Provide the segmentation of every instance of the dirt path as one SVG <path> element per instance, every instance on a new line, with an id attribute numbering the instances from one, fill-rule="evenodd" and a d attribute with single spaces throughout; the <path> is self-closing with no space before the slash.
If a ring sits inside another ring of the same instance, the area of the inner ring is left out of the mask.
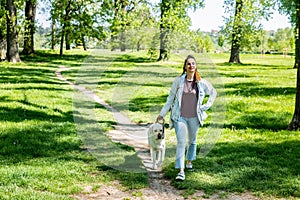
<path id="1" fill-rule="evenodd" d="M 86 187 L 84 191 L 80 194 L 73 196 L 78 199 L 85 200 L 97 199 L 102 200 L 122 200 L 126 199 L 135 200 L 180 200 L 185 198 L 181 195 L 183 191 L 178 190 L 171 185 L 169 180 L 164 179 L 163 174 L 161 169 L 155 170 L 151 170 L 150 155 L 146 137 L 147 131 L 147 127 L 134 124 L 124 115 L 116 110 L 92 92 L 82 86 L 76 85 L 62 76 L 60 73 L 69 69 L 62 66 L 55 73 L 58 79 L 63 81 L 73 86 L 85 95 L 87 95 L 96 102 L 102 105 L 107 109 L 114 113 L 117 123 L 116 129 L 107 133 L 113 141 L 116 141 L 133 147 L 142 161 L 148 172 L 149 187 L 136 191 L 135 190 L 129 191 L 125 191 L 121 184 L 117 181 L 109 185 L 102 185 L 97 192 L 93 192 L 91 187 Z M 218 194 L 211 196 L 209 199 L 214 200 L 212 199 L 247 200 L 259 199 L 252 195 L 246 193 L 242 195 L 232 194 L 226 198 L 222 197 Z M 200 191 L 197 191 L 188 199 L 208 199 L 202 197 L 206 194 Z M 131 135 L 140 136 L 132 138 Z M 142 195 L 135 195 L 140 194 Z"/>
<path id="2" fill-rule="evenodd" d="M 102 105 L 107 109 L 114 113 L 114 115 L 117 121 L 116 129 L 111 131 L 107 133 L 113 141 L 119 142 L 130 146 L 134 148 L 138 155 L 141 159 L 144 165 L 148 172 L 149 187 L 141 190 L 143 199 L 151 200 L 184 199 L 180 194 L 180 192 L 170 185 L 170 181 L 164 179 L 161 169 L 153 170 L 151 168 L 150 155 L 147 140 L 147 127 L 134 124 L 124 115 L 113 108 L 103 100 L 101 99 L 92 92 L 81 86 L 76 85 L 62 76 L 61 73 L 62 72 L 70 69 L 64 67 L 60 67 L 56 72 L 57 78 L 73 86 L 84 94 L 89 96 L 91 98 L 96 102 Z M 108 200 L 123 199 L 127 197 L 131 199 L 141 199 L 141 197 L 135 197 L 131 195 L 136 191 L 128 191 L 126 192 L 122 191 L 122 186 L 116 181 L 113 185 L 102 185 L 98 193 L 92 193 L 91 188 L 87 187 L 84 192 L 76 197 L 80 199 L 103 199 Z M 133 138 L 132 139 L 131 135 L 138 136 Z"/>

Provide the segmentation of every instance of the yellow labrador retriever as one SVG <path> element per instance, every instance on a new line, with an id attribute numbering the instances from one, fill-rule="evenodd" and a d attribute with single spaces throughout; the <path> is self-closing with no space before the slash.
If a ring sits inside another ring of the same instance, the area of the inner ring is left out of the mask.
<path id="1" fill-rule="evenodd" d="M 148 132 L 148 142 L 150 150 L 150 154 L 152 159 L 152 169 L 157 169 L 157 167 L 162 165 L 164 160 L 165 154 L 166 143 L 165 138 L 164 128 L 164 124 L 159 124 L 161 123 L 156 122 L 149 127 Z"/>

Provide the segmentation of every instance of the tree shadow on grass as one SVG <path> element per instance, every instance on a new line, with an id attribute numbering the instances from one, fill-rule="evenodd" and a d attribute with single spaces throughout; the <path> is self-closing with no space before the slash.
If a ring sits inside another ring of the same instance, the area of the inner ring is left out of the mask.
<path id="1" fill-rule="evenodd" d="M 123 54 L 125 55 L 122 55 L 116 58 L 114 61 L 123 62 L 141 63 L 149 63 L 154 61 L 152 60 L 151 59 L 146 57 L 141 57 L 127 54 Z"/>
<path id="2" fill-rule="evenodd" d="M 265 70 L 275 69 L 279 69 L 279 65 L 269 64 L 264 64 L 248 63 L 243 63 L 239 64 L 226 62 L 222 62 L 218 63 L 214 63 L 213 65 L 228 67 L 229 69 L 232 68 L 239 68 L 239 69 L 244 66 L 245 67 L 249 67 L 251 69 L 258 69 L 263 70 L 262 67 L 266 69 Z M 293 70 L 294 69 L 293 66 L 284 66 L 284 68 Z M 280 68 L 282 68 L 281 66 Z"/>
<path id="3" fill-rule="evenodd" d="M 203 190 L 209 195 L 219 191 L 236 192 L 244 192 L 248 191 L 265 195 L 269 195 L 281 197 L 300 197 L 299 178 L 300 158 L 298 153 L 300 149 L 299 141 L 293 140 L 279 143 L 269 143 L 265 141 L 257 141 L 254 143 L 230 143 L 217 143 L 212 151 L 206 157 L 197 159 L 193 164 L 196 170 L 193 174 L 188 174 L 186 181 L 182 183 L 176 182 L 173 183 L 176 187 L 189 190 L 194 189 Z M 166 175 L 171 176 L 173 170 L 168 168 Z"/>
<path id="4" fill-rule="evenodd" d="M 17 83 L 17 84 L 28 83 L 49 84 L 59 84 L 59 81 L 56 79 L 54 80 L 50 78 L 54 76 L 54 71 L 47 69 L 31 69 L 11 66 L 12 67 L 6 68 L 1 68 L 0 72 L 1 76 L 0 83 L 8 83 L 12 84 Z"/>
<path id="5" fill-rule="evenodd" d="M 135 111 L 139 111 L 148 112 L 154 108 L 161 107 L 162 107 L 164 102 L 166 101 L 167 95 L 160 95 L 162 96 L 152 97 L 143 97 L 133 98 L 129 103 L 129 110 L 135 112 Z"/>
<path id="6" fill-rule="evenodd" d="M 227 122 L 222 126 L 225 128 L 236 130 L 246 129 L 250 128 L 255 129 L 263 129 L 275 131 L 286 130 L 289 122 L 288 120 L 291 118 L 291 114 L 289 112 L 281 111 L 263 110 L 251 111 L 253 112 L 246 111 L 249 106 L 246 102 L 242 101 L 236 101 L 229 103 L 225 104 L 228 110 L 232 110 L 239 114 L 233 115 L 232 114 L 232 118 L 227 117 Z"/>
<path id="7" fill-rule="evenodd" d="M 15 106 L 12 108 L 6 106 L 2 107 L 0 106 L 1 110 L 0 113 L 0 121 L 19 122 L 26 120 L 38 120 L 42 122 L 44 121 L 59 122 L 72 122 L 73 120 L 73 116 L 71 111 L 69 112 L 65 112 L 61 110 L 56 108 L 52 109 L 54 112 L 59 113 L 59 117 L 58 115 L 53 115 L 47 114 L 47 110 L 51 110 L 45 105 L 41 105 L 33 103 L 32 103 L 25 98 L 26 99 L 20 100 L 12 100 L 8 97 L 2 96 L 0 99 L 0 104 L 1 102 L 10 103 L 18 103 L 21 105 L 19 106 Z M 24 108 L 25 105 L 33 108 L 35 109 Z"/>
<path id="8" fill-rule="evenodd" d="M 244 115 L 235 117 L 234 121 L 228 125 L 224 125 L 224 128 L 235 129 L 245 129 L 249 128 L 256 129 L 263 129 L 270 130 L 274 131 L 287 130 L 287 126 L 289 122 L 287 120 L 291 116 L 289 112 L 284 112 L 264 111 L 254 111 L 256 112 L 246 113 Z"/>
<path id="9" fill-rule="evenodd" d="M 73 134 L 75 138 L 74 128 L 72 123 L 38 123 L 40 124 L 30 125 L 30 124 L 26 127 L 18 128 L 20 127 L 13 127 L 5 130 L 1 132 L 0 139 L 0 155 L 2 156 L 3 162 L 7 163 L 6 164 L 19 162 L 23 162 L 29 159 L 40 157 L 50 157 L 57 156 L 57 154 L 65 153 L 71 151 L 77 150 L 81 151 L 80 144 L 80 140 L 74 141 L 59 140 L 59 139 Z"/>
<path id="10" fill-rule="evenodd" d="M 83 148 L 82 141 L 77 136 L 73 120 L 73 114 L 78 115 L 79 113 L 64 112 L 58 109 L 52 111 L 60 113 L 56 116 L 43 111 L 50 108 L 46 105 L 39 105 L 31 102 L 25 99 L 16 101 L 2 96 L 0 101 L 7 103 L 9 102 L 20 104 L 20 107 L 7 108 L 3 106 L 0 120 L 4 120 L 10 124 L 10 122 L 24 122 L 1 130 L 0 137 L 0 150 L 1 164 L 8 165 L 13 165 L 17 163 L 21 163 L 38 158 L 47 158 L 47 161 L 53 160 L 55 162 L 58 160 L 74 160 L 86 162 L 92 161 L 81 155 L 87 154 L 87 150 Z M 8 75 L 1 83 L 16 83 L 21 86 L 24 83 L 40 83 L 47 84 L 47 87 L 43 85 L 43 90 L 47 90 L 48 85 L 51 91 L 54 84 L 60 86 L 61 82 L 57 80 L 54 74 L 54 70 L 47 69 L 50 65 L 57 67 L 58 62 L 64 64 L 66 59 L 75 61 L 84 57 L 64 57 L 61 62 L 56 55 L 52 56 L 47 54 L 39 54 L 40 57 L 30 58 L 24 59 L 25 61 L 32 62 L 32 67 L 36 65 L 35 61 L 49 63 L 45 68 L 40 67 L 35 70 L 33 67 L 29 70 L 11 66 L 7 71 L 2 73 Z M 148 184 L 148 178 L 146 173 L 142 174 L 135 174 L 123 172 L 116 170 L 112 170 L 107 175 L 122 181 L 123 184 L 129 188 L 144 187 Z M 136 154 L 126 158 L 126 165 L 140 161 Z M 99 126 L 105 126 L 109 127 L 115 124 L 110 121 L 101 121 Z M 25 90 L 29 88 L 22 86 L 17 90 Z M 130 150 L 130 147 L 124 145 L 123 150 Z M 40 89 L 38 86 L 30 86 L 29 89 L 35 88 Z M 33 110 L 27 109 L 26 106 L 34 108 Z M 11 89 L 17 89 L 13 85 Z M 83 119 L 88 123 L 87 119 Z M 78 156 L 72 156 L 74 154 Z"/>
<path id="11" fill-rule="evenodd" d="M 116 70 L 110 68 L 106 69 L 85 70 L 81 70 L 77 72 L 77 78 L 72 78 L 74 82 L 79 85 L 92 86 L 99 86 L 108 85 L 111 87 L 117 86 L 117 85 L 121 87 L 126 86 L 138 87 L 139 86 L 147 86 L 166 87 L 166 83 L 161 83 L 156 80 L 160 79 L 174 78 L 179 74 L 171 73 L 167 74 L 157 71 L 151 70 L 151 68 L 148 70 L 142 67 L 136 67 L 136 68 L 125 70 L 116 69 Z M 66 75 L 70 74 L 71 76 L 75 72 L 69 71 L 63 73 Z M 171 82 L 170 85 L 171 88 Z"/>
<path id="12" fill-rule="evenodd" d="M 75 136 L 71 138 L 76 138 L 73 122 L 73 115 L 72 111 L 64 111 L 54 107 L 54 108 L 49 107 L 46 102 L 42 101 L 41 104 L 33 103 L 27 99 L 26 92 L 27 89 L 34 89 L 43 90 L 40 94 L 45 94 L 52 98 L 46 91 L 71 91 L 62 88 L 61 83 L 55 76 L 54 72 L 48 67 L 39 67 L 35 69 L 26 63 L 26 67 L 22 68 L 22 66 L 12 64 L 6 68 L 1 68 L 1 72 L 5 77 L 1 79 L 0 83 L 8 83 L 10 90 L 24 90 L 24 98 L 16 97 L 14 95 L 8 96 L 1 96 L 0 103 L 6 104 L 1 107 L 0 121 L 3 121 L 4 124 L 8 123 L 7 128 L 2 128 L 0 135 L 0 154 L 4 162 L 10 163 L 19 162 L 38 157 L 52 157 L 55 155 L 73 151 L 81 151 L 79 139 L 69 140 L 61 139 L 73 135 Z M 22 60 L 27 62 L 49 62 L 57 56 L 51 54 L 39 52 L 37 56 L 31 57 L 29 56 Z M 43 83 L 42 87 L 38 86 Z"/>
<path id="13" fill-rule="evenodd" d="M 87 55 L 81 54 L 75 54 L 71 55 L 65 54 L 61 56 L 57 53 L 50 51 L 41 50 L 43 51 L 36 50 L 34 55 L 30 56 L 25 56 L 21 55 L 22 62 L 23 61 L 30 63 L 40 62 L 41 63 L 45 62 L 46 63 L 56 63 L 68 61 L 73 61 L 78 62 L 78 60 L 82 60 L 87 57 Z"/>
<path id="14" fill-rule="evenodd" d="M 105 165 L 98 165 L 97 168 L 99 171 L 103 171 L 107 173 L 112 177 L 114 177 L 114 179 L 118 180 L 125 186 L 129 189 L 136 189 L 143 188 L 148 186 L 148 175 L 145 171 L 145 173 L 139 173 L 125 172 L 118 170 L 117 170 L 112 167 Z M 131 158 L 127 158 L 130 160 Z M 133 159 L 137 159 L 135 158 L 133 158 Z"/>
<path id="15" fill-rule="evenodd" d="M 292 87 L 263 87 L 261 83 L 255 82 L 244 82 L 242 83 L 236 83 L 226 84 L 225 87 L 233 90 L 226 91 L 227 96 L 228 95 L 236 95 L 248 97 L 255 96 L 261 97 L 272 96 L 288 95 L 292 95 L 296 94 L 296 89 Z"/>
<path id="16" fill-rule="evenodd" d="M 88 152 L 86 148 L 83 148 L 82 141 L 78 138 L 77 138 L 73 123 L 55 123 L 41 123 L 34 125 L 21 128 L 17 127 L 14 127 L 1 132 L 0 137 L 0 151 L 1 165 L 5 165 L 7 166 L 24 163 L 37 158 L 47 158 L 47 162 L 53 161 L 54 162 L 58 162 L 58 160 L 62 160 L 65 162 L 71 161 L 88 162 L 95 162 L 95 158 L 91 156 L 87 156 Z M 130 189 L 141 188 L 148 186 L 148 178 L 147 173 L 132 173 L 114 169 L 101 163 L 101 160 L 97 163 L 100 164 L 99 171 L 105 171 L 110 179 L 120 180 L 122 184 Z M 124 167 L 130 167 L 130 164 L 134 164 L 133 169 L 137 167 L 136 163 L 142 163 L 136 153 L 131 156 L 125 158 Z M 117 146 L 124 151 L 133 151 L 132 147 L 120 144 Z"/>
<path id="17" fill-rule="evenodd" d="M 220 74 L 222 77 L 239 78 L 259 78 L 259 75 L 266 75 L 270 74 L 270 70 L 286 70 L 286 71 L 290 70 L 294 70 L 293 66 L 285 66 L 283 67 L 279 65 L 274 65 L 254 64 L 239 64 L 221 63 L 216 63 L 216 65 L 222 67 L 226 67 L 226 69 L 222 70 L 221 70 Z M 259 74 L 256 73 L 259 71 Z"/>

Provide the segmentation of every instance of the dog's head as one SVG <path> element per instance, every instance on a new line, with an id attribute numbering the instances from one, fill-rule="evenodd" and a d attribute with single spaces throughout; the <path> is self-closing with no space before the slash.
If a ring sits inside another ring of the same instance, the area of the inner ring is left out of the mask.
<path id="1" fill-rule="evenodd" d="M 149 133 L 150 133 L 152 138 L 156 140 L 159 140 L 164 139 L 164 135 L 163 126 L 160 124 L 157 123 L 152 125 L 149 128 Z"/>

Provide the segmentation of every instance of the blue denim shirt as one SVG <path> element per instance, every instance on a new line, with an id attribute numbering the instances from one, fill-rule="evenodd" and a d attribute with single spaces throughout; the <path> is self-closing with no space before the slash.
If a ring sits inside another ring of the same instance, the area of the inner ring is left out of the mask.
<path id="1" fill-rule="evenodd" d="M 186 78 L 186 74 L 183 74 L 183 75 L 176 78 L 173 83 L 171 89 L 164 106 L 161 110 L 160 115 L 164 118 L 170 109 L 171 110 L 170 119 L 170 128 L 173 128 L 173 122 L 178 120 L 181 114 L 181 103 L 183 91 L 185 76 Z M 207 80 L 203 79 L 199 80 L 201 81 L 197 81 L 198 92 L 197 111 L 197 116 L 199 120 L 199 122 L 203 127 L 204 121 L 207 117 L 207 115 L 205 111 L 209 109 L 212 105 L 214 102 L 217 95 L 217 93 L 214 87 Z M 204 99 L 205 95 L 209 95 L 209 97 L 208 101 L 204 104 L 202 104 Z"/>

